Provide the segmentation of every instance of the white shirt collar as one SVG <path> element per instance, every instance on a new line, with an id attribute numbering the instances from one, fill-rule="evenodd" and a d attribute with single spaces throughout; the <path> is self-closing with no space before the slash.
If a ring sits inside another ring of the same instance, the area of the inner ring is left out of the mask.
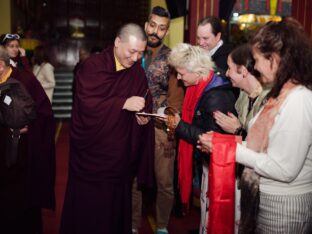
<path id="1" fill-rule="evenodd" d="M 10 65 L 14 67 L 17 67 L 17 62 L 14 62 L 11 58 L 10 61 Z"/>
<path id="2" fill-rule="evenodd" d="M 214 48 L 209 51 L 209 55 L 212 56 L 213 56 L 216 51 L 223 45 L 223 40 L 220 40 Z"/>

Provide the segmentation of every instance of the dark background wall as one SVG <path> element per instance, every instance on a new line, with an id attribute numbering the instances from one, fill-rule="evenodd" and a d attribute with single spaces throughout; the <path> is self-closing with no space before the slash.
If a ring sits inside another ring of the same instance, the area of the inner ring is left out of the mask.
<path id="1" fill-rule="evenodd" d="M 77 61 L 78 48 L 83 45 L 104 47 L 112 42 L 119 27 L 123 24 L 129 22 L 137 23 L 143 26 L 149 12 L 149 1 L 145 0 L 72 0 L 12 0 L 12 32 L 16 32 L 25 37 L 30 37 L 37 38 L 51 49 L 51 57 L 55 66 L 74 66 Z"/>

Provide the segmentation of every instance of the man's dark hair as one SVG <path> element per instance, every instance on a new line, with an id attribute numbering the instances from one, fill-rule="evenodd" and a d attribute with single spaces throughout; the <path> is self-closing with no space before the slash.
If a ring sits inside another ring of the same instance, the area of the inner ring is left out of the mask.
<path id="1" fill-rule="evenodd" d="M 203 26 L 208 24 L 208 23 L 210 24 L 212 29 L 212 33 L 216 36 L 219 33 L 221 33 L 222 36 L 222 27 L 220 19 L 214 16 L 209 16 L 204 18 L 199 21 L 198 26 Z"/>
<path id="2" fill-rule="evenodd" d="M 171 17 L 169 11 L 164 8 L 160 6 L 155 6 L 152 10 L 150 15 L 149 18 L 150 19 L 152 14 L 162 17 L 165 17 L 170 19 Z"/>

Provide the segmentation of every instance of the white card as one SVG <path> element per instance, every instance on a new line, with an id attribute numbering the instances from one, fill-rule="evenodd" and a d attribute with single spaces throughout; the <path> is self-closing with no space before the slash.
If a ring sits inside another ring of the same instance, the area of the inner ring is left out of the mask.
<path id="1" fill-rule="evenodd" d="M 10 97 L 6 95 L 3 102 L 9 106 L 10 105 L 12 101 L 11 97 Z"/>

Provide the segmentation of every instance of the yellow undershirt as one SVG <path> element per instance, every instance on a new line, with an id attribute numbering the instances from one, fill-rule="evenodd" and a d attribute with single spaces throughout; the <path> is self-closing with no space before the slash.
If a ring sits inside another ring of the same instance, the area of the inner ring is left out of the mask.
<path id="1" fill-rule="evenodd" d="M 12 68 L 10 66 L 6 74 L 1 78 L 0 79 L 0 84 L 4 83 L 10 76 L 12 72 Z"/>
<path id="2" fill-rule="evenodd" d="M 116 69 L 116 71 L 120 71 L 121 70 L 126 69 L 118 60 L 116 56 L 114 54 Z"/>

